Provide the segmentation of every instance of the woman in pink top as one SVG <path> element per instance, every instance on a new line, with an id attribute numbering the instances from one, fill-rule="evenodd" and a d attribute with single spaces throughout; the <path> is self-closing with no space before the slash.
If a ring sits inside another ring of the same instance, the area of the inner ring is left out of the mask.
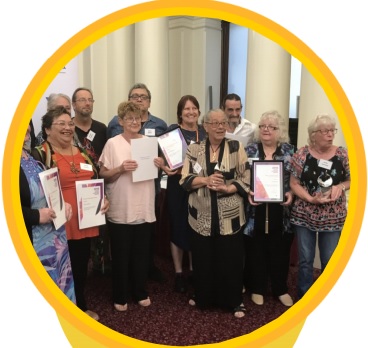
<path id="1" fill-rule="evenodd" d="M 132 174 L 138 167 L 137 161 L 131 159 L 131 140 L 146 137 L 138 133 L 141 128 L 141 111 L 133 102 L 122 102 L 118 108 L 119 123 L 123 128 L 123 133 L 109 139 L 104 148 L 100 158 L 100 176 L 105 179 L 106 187 L 106 192 L 110 202 L 109 214 L 107 214 L 107 223 L 110 232 L 113 276 L 113 296 L 114 306 L 117 311 L 127 311 L 129 297 L 131 297 L 143 307 L 149 306 L 151 301 L 146 290 L 146 282 L 148 274 L 150 238 L 152 225 L 156 220 L 155 213 L 155 188 L 153 179 L 133 183 Z M 160 166 L 157 157 L 154 161 L 156 166 Z"/>

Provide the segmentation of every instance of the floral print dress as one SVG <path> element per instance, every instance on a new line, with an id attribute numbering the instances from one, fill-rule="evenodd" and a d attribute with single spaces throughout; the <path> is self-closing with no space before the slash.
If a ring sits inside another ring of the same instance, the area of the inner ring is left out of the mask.
<path id="1" fill-rule="evenodd" d="M 33 245 L 35 250 L 42 264 L 49 275 L 56 284 L 71 301 L 75 303 L 74 283 L 71 266 L 65 227 L 61 226 L 57 231 L 52 223 L 32 225 Z M 31 209 L 39 209 L 47 207 L 46 200 L 38 174 L 43 171 L 36 160 L 31 155 L 26 159 L 21 157 L 21 167 L 24 172 L 28 182 L 31 195 Z"/>

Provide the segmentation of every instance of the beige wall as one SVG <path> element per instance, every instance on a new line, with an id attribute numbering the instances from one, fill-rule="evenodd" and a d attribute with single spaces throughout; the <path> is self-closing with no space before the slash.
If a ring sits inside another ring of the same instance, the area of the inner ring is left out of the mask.
<path id="1" fill-rule="evenodd" d="M 213 19 L 190 17 L 162 17 L 144 21 L 119 29 L 96 42 L 78 56 L 80 85 L 91 88 L 94 94 L 95 103 L 93 117 L 107 124 L 116 113 L 117 106 L 122 101 L 127 99 L 129 89 L 135 82 L 144 82 L 152 93 L 151 113 L 165 120 L 168 124 L 176 123 L 176 108 L 180 97 L 186 94 L 192 94 L 198 99 L 201 107 L 202 114 L 208 110 L 210 97 L 208 93 L 209 86 L 213 86 L 213 101 L 219 100 L 221 60 L 221 21 Z"/>

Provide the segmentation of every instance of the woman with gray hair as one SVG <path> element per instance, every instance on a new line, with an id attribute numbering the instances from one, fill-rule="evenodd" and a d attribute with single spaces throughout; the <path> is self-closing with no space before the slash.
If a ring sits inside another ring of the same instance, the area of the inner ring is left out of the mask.
<path id="1" fill-rule="evenodd" d="M 345 220 L 347 211 L 345 191 L 350 188 L 350 170 L 347 150 L 344 147 L 333 145 L 334 137 L 337 131 L 335 119 L 326 114 L 316 115 L 308 128 L 308 145 L 301 148 L 294 154 L 290 167 L 291 174 L 290 185 L 296 198 L 291 211 L 291 223 L 294 227 L 297 239 L 299 264 L 297 289 L 299 298 L 303 297 L 313 283 L 313 264 L 315 256 L 316 242 L 318 232 L 318 243 L 321 265 L 321 273 L 324 270 L 338 243 Z"/>
<path id="2" fill-rule="evenodd" d="M 289 184 L 290 173 L 285 170 L 286 166 L 294 152 L 294 146 L 288 143 L 289 139 L 285 122 L 282 116 L 276 111 L 269 111 L 262 114 L 255 133 L 255 142 L 250 144 L 245 149 L 250 160 L 283 161 L 284 172 L 283 181 L 284 203 L 255 203 L 252 194 L 248 196 L 249 203 L 247 207 L 247 222 L 244 232 L 245 236 L 246 254 L 245 272 L 249 277 L 247 285 L 250 289 L 252 301 L 258 305 L 263 305 L 268 286 L 268 282 L 270 278 L 272 293 L 286 306 L 290 306 L 294 303 L 288 292 L 287 282 L 289 266 L 290 250 L 293 239 L 289 218 L 290 214 L 290 207 L 293 197 Z"/>
<path id="3" fill-rule="evenodd" d="M 235 317 L 240 318 L 244 317 L 245 311 L 242 295 L 242 279 L 244 252 L 242 241 L 242 232 L 245 222 L 244 198 L 249 191 L 250 175 L 247 165 L 247 157 L 243 147 L 238 141 L 225 138 L 228 119 L 221 109 L 210 110 L 205 116 L 203 124 L 207 134 L 207 138 L 200 142 L 189 145 L 182 170 L 182 175 L 180 183 L 184 189 L 189 192 L 188 205 L 188 220 L 190 228 L 190 234 L 193 268 L 195 299 L 190 300 L 190 305 L 196 305 L 200 308 L 206 308 L 210 306 L 221 306 L 232 310 Z"/>

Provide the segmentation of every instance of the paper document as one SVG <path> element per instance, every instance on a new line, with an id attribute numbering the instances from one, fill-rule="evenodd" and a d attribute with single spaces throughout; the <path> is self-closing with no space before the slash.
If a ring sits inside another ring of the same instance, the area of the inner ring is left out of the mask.
<path id="1" fill-rule="evenodd" d="M 53 168 L 39 173 L 41 183 L 46 199 L 48 207 L 55 211 L 56 217 L 53 221 L 55 228 L 58 229 L 66 222 L 65 209 L 65 205 L 61 189 L 58 170 L 57 168 Z"/>
<path id="2" fill-rule="evenodd" d="M 157 138 L 153 137 L 142 137 L 144 138 L 131 139 L 131 151 L 132 159 L 136 161 L 138 165 L 137 169 L 132 172 L 133 182 L 145 181 L 146 180 L 154 179 L 158 177 L 158 169 L 154 163 L 154 158 L 158 157 L 158 149 Z"/>
<path id="3" fill-rule="evenodd" d="M 101 214 L 101 209 L 104 203 L 104 179 L 95 179 L 93 180 L 88 180 L 76 181 L 76 187 L 78 210 L 78 214 L 79 228 L 82 229 L 90 227 L 102 225 L 106 223 L 105 214 Z"/>

